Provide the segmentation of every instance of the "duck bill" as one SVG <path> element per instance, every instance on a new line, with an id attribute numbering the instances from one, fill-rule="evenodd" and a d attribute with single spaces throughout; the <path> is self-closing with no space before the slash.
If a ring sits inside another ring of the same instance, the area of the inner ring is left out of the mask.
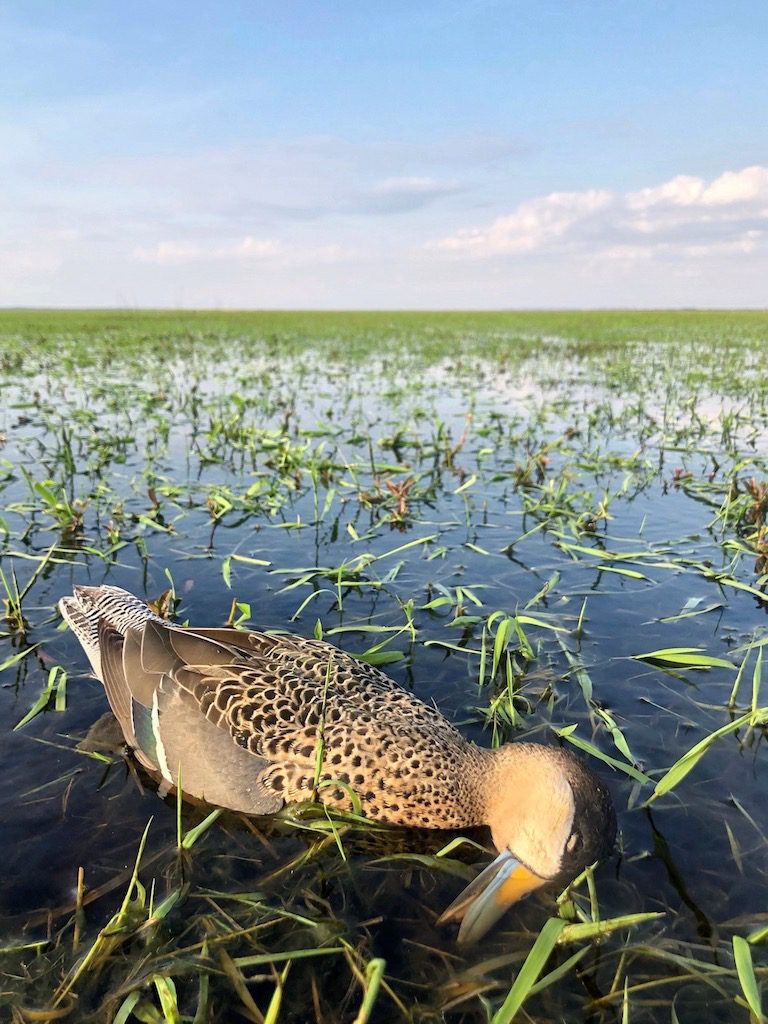
<path id="1" fill-rule="evenodd" d="M 496 922 L 510 906 L 544 884 L 548 880 L 535 874 L 517 860 L 509 850 L 505 848 L 460 894 L 438 919 L 438 925 L 461 920 L 457 941 L 461 944 L 471 944 L 479 940 Z"/>

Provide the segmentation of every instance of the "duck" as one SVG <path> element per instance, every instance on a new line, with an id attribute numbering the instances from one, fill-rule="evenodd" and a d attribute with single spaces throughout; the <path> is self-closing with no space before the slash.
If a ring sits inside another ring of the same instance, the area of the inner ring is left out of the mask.
<path id="1" fill-rule="evenodd" d="M 577 757 L 564 749 L 518 740 L 490 750 L 468 740 L 434 707 L 427 705 L 379 670 L 325 641 L 289 634 L 222 628 L 184 627 L 169 623 L 133 594 L 114 585 L 78 586 L 59 602 L 60 612 L 78 639 L 135 759 L 166 789 L 178 788 L 183 796 L 250 815 L 273 815 L 287 804 L 314 799 L 343 812 L 358 809 L 367 817 L 397 826 L 457 830 L 487 825 L 498 855 L 459 895 L 436 921 L 440 925 L 459 922 L 458 943 L 469 944 L 481 938 L 512 904 L 545 885 L 557 882 L 562 889 L 588 866 L 610 853 L 617 824 L 610 794 L 602 780 Z"/>

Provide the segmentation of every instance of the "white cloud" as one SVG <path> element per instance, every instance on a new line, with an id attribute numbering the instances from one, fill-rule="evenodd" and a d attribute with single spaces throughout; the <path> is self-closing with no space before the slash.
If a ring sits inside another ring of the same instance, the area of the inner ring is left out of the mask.
<path id="1" fill-rule="evenodd" d="M 464 229 L 431 244 L 427 248 L 460 257 L 486 258 L 537 253 L 559 255 L 578 252 L 590 257 L 628 260 L 679 257 L 697 259 L 716 254 L 748 255 L 764 245 L 763 225 L 768 219 L 768 167 L 751 166 L 738 171 L 727 171 L 710 182 L 698 177 L 679 175 L 662 184 L 622 194 L 601 190 L 557 192 L 521 203 L 512 214 L 498 218 L 486 227 Z"/>
<path id="2" fill-rule="evenodd" d="M 611 194 L 604 191 L 591 190 L 582 192 L 558 192 L 522 203 L 512 215 L 499 218 L 485 229 L 464 229 L 454 235 L 434 244 L 434 248 L 480 255 L 523 254 L 566 238 L 570 230 L 577 225 L 583 224 L 596 214 L 612 204 Z"/>
<path id="3" fill-rule="evenodd" d="M 251 236 L 247 236 L 240 240 L 214 245 L 208 245 L 193 241 L 161 241 L 150 247 L 136 247 L 132 254 L 134 259 L 140 262 L 167 265 L 225 260 L 264 259 L 280 254 L 280 245 L 271 239 L 257 239 Z"/>
<path id="4" fill-rule="evenodd" d="M 371 193 L 375 195 L 425 195 L 444 194 L 456 190 L 456 184 L 449 182 L 443 182 L 435 178 L 424 176 L 406 176 L 385 179 L 372 187 Z"/>
<path id="5" fill-rule="evenodd" d="M 426 176 L 402 176 L 388 178 L 375 183 L 361 193 L 359 199 L 350 203 L 349 208 L 352 212 L 379 214 L 391 214 L 404 213 L 423 208 L 444 197 L 461 191 L 461 187 L 457 182 Z"/>
<path id="6" fill-rule="evenodd" d="M 726 241 L 684 245 L 664 242 L 639 245 L 621 244 L 604 249 L 599 254 L 600 258 L 621 261 L 647 261 L 656 258 L 669 258 L 681 257 L 694 259 L 707 257 L 751 254 L 756 251 L 763 237 L 763 232 L 752 228 L 732 240 Z"/>
<path id="7" fill-rule="evenodd" d="M 724 207 L 753 202 L 768 204 L 768 168 L 756 165 L 737 172 L 727 171 L 708 184 L 700 177 L 680 175 L 659 186 L 639 190 L 626 194 L 626 204 L 630 210 L 644 210 L 663 206 L 678 207 Z"/>
<path id="8" fill-rule="evenodd" d="M 276 270 L 307 264 L 325 264 L 342 262 L 354 257 L 354 252 L 336 244 L 305 247 L 280 243 L 271 239 L 257 239 L 250 235 L 238 240 L 232 240 L 217 244 L 191 240 L 175 240 L 161 241 L 149 247 L 135 247 L 131 255 L 134 261 L 165 266 L 178 266 L 187 264 L 216 263 L 227 261 L 245 265 L 252 261 L 259 261 Z"/>

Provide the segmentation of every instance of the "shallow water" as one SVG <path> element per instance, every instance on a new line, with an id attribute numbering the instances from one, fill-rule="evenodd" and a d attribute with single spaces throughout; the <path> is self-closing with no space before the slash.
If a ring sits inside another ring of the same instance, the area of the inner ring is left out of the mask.
<path id="1" fill-rule="evenodd" d="M 733 714 L 727 710 L 735 669 L 668 670 L 632 657 L 671 646 L 696 648 L 741 665 L 747 643 L 766 637 L 765 599 L 705 577 L 708 568 L 759 589 L 747 513 L 717 519 L 728 481 L 750 479 L 766 480 L 766 403 L 757 359 L 744 359 L 738 396 L 680 376 L 684 352 L 667 360 L 653 348 L 620 353 L 612 365 L 548 341 L 534 358 L 480 360 L 470 352 L 427 364 L 404 352 L 357 361 L 312 348 L 281 357 L 247 340 L 162 367 L 156 355 L 105 371 L 92 367 L 3 381 L 3 571 L 25 585 L 52 544 L 58 545 L 24 600 L 28 642 L 41 646 L 0 675 L 0 857 L 0 946 L 52 939 L 38 951 L 5 954 L 0 1000 L 42 1005 L 72 960 L 55 939 L 71 913 L 80 865 L 87 891 L 106 890 L 86 907 L 84 929 L 92 938 L 121 901 L 142 831 L 152 816 L 144 866 L 158 889 L 186 882 L 184 905 L 170 916 L 162 941 L 184 947 L 207 907 L 228 908 L 236 893 L 259 891 L 267 905 L 311 920 L 306 926 L 280 916 L 236 952 L 312 948 L 342 936 L 367 959 L 383 956 L 394 995 L 380 994 L 373 1019 L 486 1020 L 483 999 L 496 1009 L 555 902 L 548 890 L 513 909 L 480 947 L 462 952 L 433 920 L 464 883 L 432 863 L 400 858 L 410 852 L 433 854 L 453 836 L 401 830 L 347 831 L 339 847 L 284 820 L 254 823 L 225 815 L 180 866 L 175 854 L 176 808 L 118 751 L 107 765 L 75 749 L 107 704 L 72 634 L 60 631 L 55 601 L 77 583 L 115 583 L 152 600 L 174 584 L 177 620 L 212 626 L 227 621 L 233 600 L 249 603 L 252 624 L 311 635 L 318 620 L 327 638 L 356 653 L 388 637 L 402 657 L 385 670 L 485 744 L 524 735 L 549 743 L 568 725 L 605 755 L 626 761 L 598 712 L 608 708 L 640 768 L 655 779 L 691 746 L 750 706 L 756 653 L 752 651 Z M 768 871 L 765 732 L 743 728 L 718 740 L 677 789 L 644 810 L 651 789 L 591 758 L 612 789 L 619 816 L 621 850 L 595 874 L 602 918 L 654 910 L 663 916 L 609 937 L 578 968 L 526 1004 L 536 1019 L 615 1019 L 624 987 L 657 980 L 631 997 L 632 1021 L 669 1020 L 672 998 L 680 1019 L 746 1019 L 729 957 L 730 939 L 765 926 Z M 296 962 L 286 982 L 283 1019 L 353 1019 L 361 996 L 343 954 Z M 514 679 L 478 680 L 483 624 L 492 612 L 521 613 L 549 581 L 551 587 L 526 613 L 562 630 L 523 626 L 536 657 L 526 661 L 512 644 Z M 62 534 L 34 485 L 86 501 L 81 529 Z M 48 709 L 14 732 L 44 686 L 53 664 L 67 669 L 66 710 Z M 687 975 L 667 954 L 730 967 L 718 990 Z M 240 1001 L 217 979 L 211 1019 L 235 1020 Z M 267 969 L 251 990 L 263 1008 L 275 984 Z M 98 1009 L 110 989 L 106 980 L 89 986 L 85 1005 Z M 402 516 L 389 487 L 414 477 Z M 20 648 L 11 636 L 0 641 L 0 663 Z M 184 828 L 202 820 L 204 809 L 186 807 Z M 269 562 L 230 561 L 231 590 L 222 565 L 232 555 Z M 515 723 L 510 723 L 507 681 L 514 690 Z M 405 630 L 407 601 L 413 601 L 413 632 Z M 501 710 L 490 723 L 487 709 L 497 696 Z M 467 846 L 458 860 L 482 862 Z M 192 981 L 176 978 L 184 1000 Z"/>

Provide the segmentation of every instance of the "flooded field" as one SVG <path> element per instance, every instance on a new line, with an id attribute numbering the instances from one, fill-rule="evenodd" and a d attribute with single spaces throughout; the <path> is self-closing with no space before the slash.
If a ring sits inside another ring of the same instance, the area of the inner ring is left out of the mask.
<path id="1" fill-rule="evenodd" d="M 0 313 L 0 582 L 5 600 L 0 640 L 0 1011 L 14 1020 L 420 1022 L 689 1022 L 758 1020 L 768 972 L 768 687 L 762 654 L 768 639 L 768 313 L 428 314 Z M 514 907 L 476 947 L 458 948 L 454 929 L 434 922 L 491 854 L 489 835 L 395 829 L 302 805 L 261 820 L 166 800 L 110 733 L 106 698 L 55 606 L 74 584 L 107 582 L 132 590 L 179 623 L 249 626 L 319 636 L 374 662 L 484 746 L 521 738 L 574 747 L 611 787 L 621 830 L 614 855 L 562 893 L 546 888 Z"/>

